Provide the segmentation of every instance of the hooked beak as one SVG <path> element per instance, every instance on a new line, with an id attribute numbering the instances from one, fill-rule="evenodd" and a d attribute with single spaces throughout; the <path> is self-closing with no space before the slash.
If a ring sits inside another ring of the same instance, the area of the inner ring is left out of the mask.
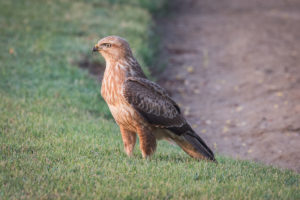
<path id="1" fill-rule="evenodd" d="M 100 50 L 99 46 L 97 44 L 93 47 L 92 51 L 95 52 Z"/>

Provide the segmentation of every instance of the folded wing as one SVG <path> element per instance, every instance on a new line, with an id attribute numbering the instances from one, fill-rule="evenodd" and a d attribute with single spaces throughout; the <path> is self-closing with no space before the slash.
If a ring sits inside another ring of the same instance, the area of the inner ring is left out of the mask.
<path id="1" fill-rule="evenodd" d="M 123 84 L 123 95 L 128 103 L 133 106 L 144 119 L 150 124 L 156 127 L 167 129 L 173 133 L 178 136 L 183 136 L 184 140 L 194 147 L 196 151 L 202 154 L 207 158 L 214 161 L 214 156 L 212 151 L 208 148 L 204 141 L 194 132 L 190 126 L 186 121 L 182 115 L 179 106 L 172 100 L 164 89 L 157 84 L 146 79 L 134 77 L 129 77 Z"/>

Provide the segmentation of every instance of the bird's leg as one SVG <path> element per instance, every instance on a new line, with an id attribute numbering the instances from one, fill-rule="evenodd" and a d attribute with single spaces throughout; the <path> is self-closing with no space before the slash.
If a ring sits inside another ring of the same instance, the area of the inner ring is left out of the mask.
<path id="1" fill-rule="evenodd" d="M 125 129 L 122 127 L 120 127 L 120 130 L 122 135 L 122 139 L 124 144 L 124 148 L 128 156 L 132 156 L 132 154 L 136 141 L 136 133 L 133 132 Z"/>
<path id="2" fill-rule="evenodd" d="M 156 139 L 152 132 L 149 128 L 143 127 L 141 127 L 137 129 L 138 137 L 139 135 L 140 144 L 140 148 L 142 152 L 143 158 L 147 158 L 153 154 L 155 152 L 156 148 Z"/>

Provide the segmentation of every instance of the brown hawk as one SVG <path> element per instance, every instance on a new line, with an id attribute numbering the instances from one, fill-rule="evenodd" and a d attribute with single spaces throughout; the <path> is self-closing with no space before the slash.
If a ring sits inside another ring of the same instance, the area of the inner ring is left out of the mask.
<path id="1" fill-rule="evenodd" d="M 136 135 L 139 136 L 141 152 L 144 158 L 148 157 L 153 154 L 156 148 L 156 140 L 164 139 L 177 144 L 189 155 L 197 159 L 203 159 L 216 161 L 213 153 L 205 143 L 194 131 L 184 118 L 179 107 L 174 100 L 172 100 L 165 90 L 157 84 L 147 79 L 136 59 L 134 57 L 127 41 L 120 37 L 116 36 L 109 36 L 102 39 L 94 46 L 93 51 L 98 51 L 105 59 L 106 63 L 106 67 L 102 81 L 101 94 L 108 105 L 111 112 L 117 124 L 119 125 L 126 153 L 131 157 L 136 141 Z"/>

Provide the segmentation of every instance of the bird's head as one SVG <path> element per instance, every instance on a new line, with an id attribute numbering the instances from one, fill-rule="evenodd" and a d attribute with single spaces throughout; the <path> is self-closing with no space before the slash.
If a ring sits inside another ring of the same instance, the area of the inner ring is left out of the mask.
<path id="1" fill-rule="evenodd" d="M 116 60 L 125 58 L 128 56 L 132 56 L 132 53 L 129 45 L 127 41 L 124 39 L 120 37 L 116 36 L 108 36 L 104 38 L 103 38 L 97 42 L 97 43 L 93 48 L 93 52 L 99 52 L 105 59 L 106 60 L 112 60 L 110 59 Z"/>

